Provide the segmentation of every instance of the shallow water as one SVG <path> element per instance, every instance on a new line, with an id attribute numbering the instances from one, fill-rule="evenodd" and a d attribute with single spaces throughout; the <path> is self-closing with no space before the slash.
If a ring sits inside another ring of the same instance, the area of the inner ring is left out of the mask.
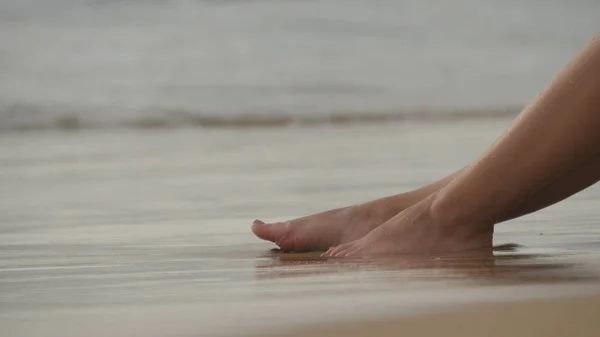
<path id="1" fill-rule="evenodd" d="M 490 119 L 435 123 L 403 123 L 360 126 L 235 129 L 119 130 L 68 132 L 0 133 L 0 331 L 4 335 L 35 336 L 106 335 L 207 336 L 257 331 L 283 324 L 347 319 L 353 315 L 378 315 L 381 311 L 408 312 L 436 305 L 489 299 L 555 295 L 557 283 L 581 289 L 600 283 L 600 232 L 598 207 L 600 191 L 596 186 L 544 211 L 498 226 L 495 245 L 514 243 L 521 246 L 489 255 L 412 257 L 365 260 L 324 260 L 313 254 L 283 254 L 270 251 L 275 245 L 258 240 L 248 231 L 252 219 L 279 220 L 354 203 L 417 187 L 458 169 L 493 141 L 510 120 Z"/>

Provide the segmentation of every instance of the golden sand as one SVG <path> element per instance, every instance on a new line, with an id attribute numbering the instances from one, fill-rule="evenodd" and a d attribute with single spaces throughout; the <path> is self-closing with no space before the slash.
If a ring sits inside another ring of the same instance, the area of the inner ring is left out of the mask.
<path id="1" fill-rule="evenodd" d="M 342 322 L 305 327 L 296 327 L 260 336 L 302 337 L 307 336 L 349 337 L 368 336 L 380 337 L 395 336 L 496 337 L 512 336 L 579 337 L 600 337 L 600 295 L 589 296 L 564 299 L 551 299 L 502 303 L 472 304 L 456 307 L 416 316 L 390 317 L 367 321 Z"/>

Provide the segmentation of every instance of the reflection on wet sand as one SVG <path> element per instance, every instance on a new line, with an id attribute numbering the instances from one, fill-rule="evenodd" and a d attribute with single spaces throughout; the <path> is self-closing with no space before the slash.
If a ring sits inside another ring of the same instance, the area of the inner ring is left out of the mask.
<path id="1" fill-rule="evenodd" d="M 267 262 L 257 265 L 257 280 L 264 280 L 334 274 L 339 275 L 361 272 L 369 272 L 373 275 L 378 275 L 379 281 L 395 282 L 408 281 L 451 283 L 457 282 L 466 285 L 476 285 L 547 283 L 580 282 L 599 281 L 600 276 L 596 268 L 592 269 L 580 259 L 574 259 L 564 253 L 555 255 L 549 254 L 524 253 L 519 251 L 519 246 L 511 244 L 494 247 L 494 250 L 474 251 L 451 254 L 419 256 L 401 256 L 370 258 L 320 258 L 320 252 L 308 253 L 286 253 L 274 250 L 262 255 L 271 259 Z"/>

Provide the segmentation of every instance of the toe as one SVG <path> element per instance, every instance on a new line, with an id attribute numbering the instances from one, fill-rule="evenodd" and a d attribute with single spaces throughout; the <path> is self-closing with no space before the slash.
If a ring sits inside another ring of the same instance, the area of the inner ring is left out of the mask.
<path id="1" fill-rule="evenodd" d="M 270 241 L 274 243 L 284 250 L 299 252 L 305 250 L 306 247 L 299 244 L 301 241 L 302 236 L 295 230 L 295 226 L 290 222 L 265 223 L 259 220 L 255 220 L 252 226 L 252 230 L 256 236 L 264 240 Z"/>
<path id="2" fill-rule="evenodd" d="M 336 257 L 344 257 L 348 255 L 349 253 L 354 251 L 355 249 L 354 245 L 351 245 L 341 250 L 336 253 Z"/>
<path id="3" fill-rule="evenodd" d="M 340 256 L 347 257 L 351 257 L 355 256 L 360 255 L 360 247 L 357 245 L 353 245 L 355 246 L 350 247 L 346 250 L 340 253 Z"/>
<path id="4" fill-rule="evenodd" d="M 322 254 L 321 253 L 321 257 L 327 257 L 331 256 L 331 254 L 336 247 L 336 246 L 332 247 L 331 247 L 326 251 Z"/>
<path id="5" fill-rule="evenodd" d="M 255 220 L 252 225 L 251 229 L 254 234 L 261 239 L 273 242 L 277 241 L 280 237 L 284 235 L 285 228 L 279 224 L 275 223 L 265 223 L 260 220 Z"/>
<path id="6" fill-rule="evenodd" d="M 334 257 L 338 257 L 340 256 L 339 253 L 346 250 L 347 249 L 353 244 L 351 243 L 346 243 L 332 248 L 331 250 L 330 248 L 329 256 Z"/>

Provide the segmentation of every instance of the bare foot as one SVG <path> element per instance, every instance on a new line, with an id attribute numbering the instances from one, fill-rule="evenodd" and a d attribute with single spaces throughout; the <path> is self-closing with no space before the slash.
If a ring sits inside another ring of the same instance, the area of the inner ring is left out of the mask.
<path id="1" fill-rule="evenodd" d="M 492 249 L 493 224 L 489 226 L 482 226 L 482 224 L 471 225 L 466 223 L 448 221 L 444 222 L 434 218 L 431 213 L 432 198 L 428 198 L 404 210 L 360 239 L 329 249 L 323 256 L 340 257 L 375 255 L 440 253 L 455 252 L 485 248 Z"/>
<path id="2" fill-rule="evenodd" d="M 356 240 L 362 237 L 378 226 L 385 222 L 404 209 L 418 201 L 406 195 L 396 195 L 367 203 L 328 211 L 284 222 L 266 224 L 259 220 L 255 220 L 252 226 L 252 230 L 259 238 L 273 242 L 285 251 L 303 252 L 310 251 L 324 251 L 331 247 Z"/>

